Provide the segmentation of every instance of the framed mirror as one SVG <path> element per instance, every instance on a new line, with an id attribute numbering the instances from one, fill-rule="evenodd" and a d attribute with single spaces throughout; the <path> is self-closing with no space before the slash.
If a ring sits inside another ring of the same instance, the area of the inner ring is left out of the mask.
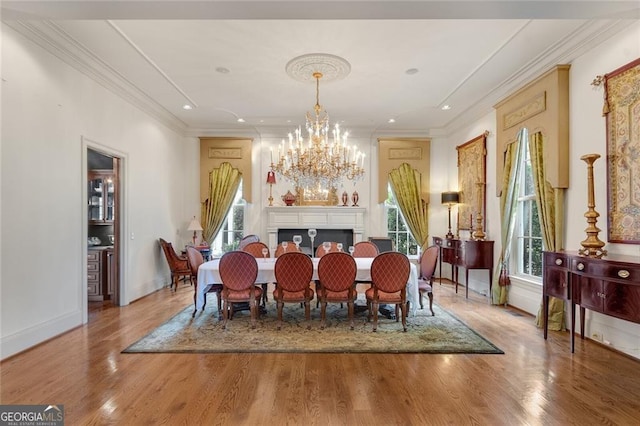
<path id="1" fill-rule="evenodd" d="M 297 197 L 298 195 L 297 205 L 302 206 L 334 206 L 338 205 L 338 197 L 336 188 L 330 188 L 328 189 L 319 187 L 315 188 L 307 188 L 297 187 Z"/>

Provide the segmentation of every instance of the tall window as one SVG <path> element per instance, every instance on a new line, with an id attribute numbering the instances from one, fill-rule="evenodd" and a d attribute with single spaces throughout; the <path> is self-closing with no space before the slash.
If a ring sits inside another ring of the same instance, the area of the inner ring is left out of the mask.
<path id="1" fill-rule="evenodd" d="M 417 243 L 411 234 L 402 215 L 392 191 L 390 185 L 388 185 L 388 196 L 385 202 L 385 208 L 386 212 L 388 237 L 391 238 L 394 244 L 395 250 L 408 255 L 417 255 Z"/>
<path id="2" fill-rule="evenodd" d="M 214 240 L 212 250 L 218 253 L 236 250 L 240 241 L 244 235 L 244 222 L 245 206 L 246 204 L 243 198 L 242 187 L 242 183 L 239 186 L 232 205 L 226 218 L 222 228 Z"/>
<path id="3" fill-rule="evenodd" d="M 543 244 L 533 179 L 532 169 L 528 143 L 522 143 L 523 150 L 522 163 L 520 169 L 520 173 L 518 195 L 518 202 L 515 233 L 516 237 L 515 241 L 516 243 L 514 260 L 517 260 L 517 273 L 522 275 L 541 278 L 542 274 L 542 258 Z M 525 128 L 522 134 L 523 141 L 528 141 L 528 134 Z"/>

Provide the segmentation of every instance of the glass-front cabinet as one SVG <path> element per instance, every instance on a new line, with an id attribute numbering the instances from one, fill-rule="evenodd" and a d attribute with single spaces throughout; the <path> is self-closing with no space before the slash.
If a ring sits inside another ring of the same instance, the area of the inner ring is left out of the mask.
<path id="1" fill-rule="evenodd" d="M 114 179 L 113 170 L 102 171 L 98 170 L 93 170 L 88 172 L 88 219 L 91 224 L 112 224 L 115 218 L 116 206 L 115 207 Z"/>

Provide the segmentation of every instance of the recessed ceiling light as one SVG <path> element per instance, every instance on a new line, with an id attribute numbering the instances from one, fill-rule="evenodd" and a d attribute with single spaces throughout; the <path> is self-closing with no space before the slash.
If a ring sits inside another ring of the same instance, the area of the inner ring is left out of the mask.
<path id="1" fill-rule="evenodd" d="M 246 122 L 245 121 L 243 118 L 239 118 L 238 117 L 237 122 L 242 123 Z"/>
<path id="2" fill-rule="evenodd" d="M 224 67 L 217 67 L 215 70 L 220 73 L 225 74 L 229 73 L 230 71 L 230 70 Z"/>
<path id="3" fill-rule="evenodd" d="M 416 68 L 410 68 L 406 70 L 405 73 L 409 75 L 413 75 L 419 72 L 420 71 Z"/>
<path id="4" fill-rule="evenodd" d="M 397 121 L 393 118 L 390 118 L 388 121 L 388 123 L 394 123 Z"/>
<path id="5" fill-rule="evenodd" d="M 185 110 L 191 110 L 194 108 L 189 104 L 185 104 L 181 107 Z"/>
<path id="6" fill-rule="evenodd" d="M 451 106 L 447 104 L 448 105 L 443 105 L 441 109 L 444 110 L 450 110 L 451 108 Z"/>

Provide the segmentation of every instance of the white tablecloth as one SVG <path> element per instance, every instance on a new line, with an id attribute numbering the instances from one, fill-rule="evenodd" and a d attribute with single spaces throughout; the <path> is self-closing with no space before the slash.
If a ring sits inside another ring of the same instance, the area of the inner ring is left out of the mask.
<path id="1" fill-rule="evenodd" d="M 203 263 L 198 270 L 198 291 L 196 299 L 196 307 L 199 311 L 204 304 L 205 294 L 212 284 L 218 284 L 222 283 L 219 272 L 219 258 Z M 415 315 L 419 302 L 418 279 L 417 268 L 414 263 L 410 263 L 410 274 L 407 286 L 407 298 L 410 302 L 410 315 Z M 258 272 L 256 283 L 271 283 L 275 281 L 274 268 L 276 259 L 272 258 L 263 259 L 257 258 Z M 356 281 L 371 281 L 371 276 L 370 271 L 372 262 L 374 258 L 355 258 L 357 269 Z M 312 258 L 314 267 L 313 280 L 317 279 L 317 266 L 320 258 Z"/>

